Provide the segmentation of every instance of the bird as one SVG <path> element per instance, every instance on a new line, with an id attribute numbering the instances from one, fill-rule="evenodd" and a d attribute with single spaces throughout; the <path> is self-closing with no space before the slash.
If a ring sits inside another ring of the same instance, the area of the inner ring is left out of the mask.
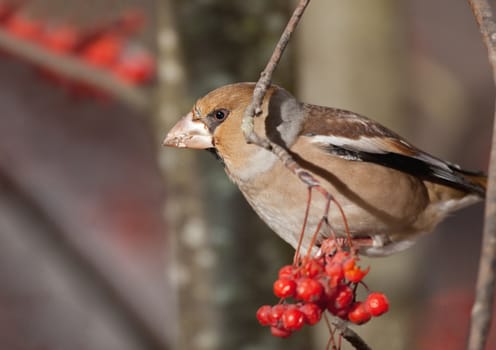
<path id="1" fill-rule="evenodd" d="M 347 224 L 339 211 L 331 205 L 327 214 L 328 225 L 316 233 L 317 240 L 312 239 L 326 210 L 327 200 L 324 196 L 313 195 L 308 210 L 307 221 L 301 242 L 299 242 L 306 213 L 309 192 L 308 187 L 284 165 L 274 153 L 267 149 L 246 142 L 241 126 L 245 110 L 252 100 L 255 83 L 233 83 L 216 89 L 197 100 L 192 109 L 171 128 L 164 140 L 163 145 L 178 148 L 203 149 L 213 153 L 221 161 L 228 176 L 236 185 L 259 217 L 278 235 L 296 249 L 300 245 L 302 250 L 313 251 L 329 236 L 347 237 L 348 232 L 353 241 L 361 242 L 359 253 L 369 256 L 387 256 L 412 246 L 417 238 L 431 231 L 451 212 L 485 199 L 487 178 L 483 172 L 462 170 L 459 166 L 426 153 L 376 121 L 350 111 L 300 102 L 284 88 L 273 84 L 269 86 L 262 102 L 261 113 L 254 117 L 254 129 L 256 133 L 286 150 L 301 168 L 313 176 L 341 207 L 346 218 Z"/>

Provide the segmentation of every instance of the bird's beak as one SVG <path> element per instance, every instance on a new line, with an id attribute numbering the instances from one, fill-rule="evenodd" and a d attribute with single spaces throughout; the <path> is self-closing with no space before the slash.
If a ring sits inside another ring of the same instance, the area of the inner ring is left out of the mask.
<path id="1" fill-rule="evenodd" d="M 203 122 L 197 120 L 193 120 L 193 116 L 191 112 L 178 121 L 175 125 L 169 132 L 163 142 L 163 145 L 172 147 L 198 149 L 205 149 L 214 147 L 212 135 Z"/>

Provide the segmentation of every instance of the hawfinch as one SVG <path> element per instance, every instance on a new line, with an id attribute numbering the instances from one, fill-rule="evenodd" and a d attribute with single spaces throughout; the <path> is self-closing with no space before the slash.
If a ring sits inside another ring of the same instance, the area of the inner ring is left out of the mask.
<path id="1" fill-rule="evenodd" d="M 262 105 L 262 113 L 254 119 L 256 133 L 287 149 L 301 167 L 313 175 L 344 209 L 352 239 L 361 242 L 360 251 L 366 255 L 387 255 L 404 249 L 412 244 L 414 238 L 433 229 L 448 213 L 484 199 L 487 179 L 482 173 L 463 170 L 458 166 L 439 159 L 420 150 L 393 132 L 374 121 L 349 111 L 298 102 L 290 93 L 280 87 L 272 85 L 267 92 Z M 244 110 L 251 103 L 254 83 L 237 83 L 216 89 L 197 101 L 190 112 L 175 125 L 165 138 L 164 145 L 181 148 L 205 149 L 214 153 L 223 164 L 228 175 L 260 217 L 282 238 L 296 248 L 301 232 L 307 204 L 308 188 L 299 178 L 289 171 L 273 153 L 258 146 L 246 143 L 241 127 Z M 315 192 L 312 198 L 302 246 L 304 253 L 308 248 L 318 223 L 324 214 L 326 199 Z M 339 210 L 331 204 L 328 218 L 333 235 L 346 237 L 346 229 Z M 320 233 L 316 245 L 329 234 L 329 227 Z"/>

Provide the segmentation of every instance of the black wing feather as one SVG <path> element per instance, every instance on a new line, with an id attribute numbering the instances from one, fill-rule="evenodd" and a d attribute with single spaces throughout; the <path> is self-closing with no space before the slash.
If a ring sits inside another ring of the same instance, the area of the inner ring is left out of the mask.
<path id="1" fill-rule="evenodd" d="M 463 191 L 476 193 L 482 197 L 485 197 L 485 189 L 481 186 L 468 180 L 464 175 L 475 176 L 482 176 L 482 173 L 466 171 L 461 169 L 456 165 L 444 162 L 446 167 L 438 166 L 420 159 L 392 152 L 378 153 L 373 153 L 362 151 L 351 150 L 346 148 L 334 145 L 329 145 L 325 148 L 334 155 L 350 160 L 370 162 L 410 174 L 424 180 L 452 187 Z"/>

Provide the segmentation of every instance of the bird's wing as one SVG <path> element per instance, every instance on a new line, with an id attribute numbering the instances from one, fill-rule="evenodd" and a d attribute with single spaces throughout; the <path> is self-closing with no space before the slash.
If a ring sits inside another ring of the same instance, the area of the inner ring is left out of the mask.
<path id="1" fill-rule="evenodd" d="M 301 134 L 309 138 L 310 142 L 325 150 L 335 156 L 352 161 L 361 161 L 374 163 L 410 174 L 424 180 L 452 187 L 463 191 L 475 193 L 481 196 L 485 195 L 485 177 L 483 173 L 463 170 L 457 165 L 444 161 L 418 149 L 393 132 L 378 123 L 367 118 L 348 111 L 304 104 L 308 116 L 305 121 Z"/>

